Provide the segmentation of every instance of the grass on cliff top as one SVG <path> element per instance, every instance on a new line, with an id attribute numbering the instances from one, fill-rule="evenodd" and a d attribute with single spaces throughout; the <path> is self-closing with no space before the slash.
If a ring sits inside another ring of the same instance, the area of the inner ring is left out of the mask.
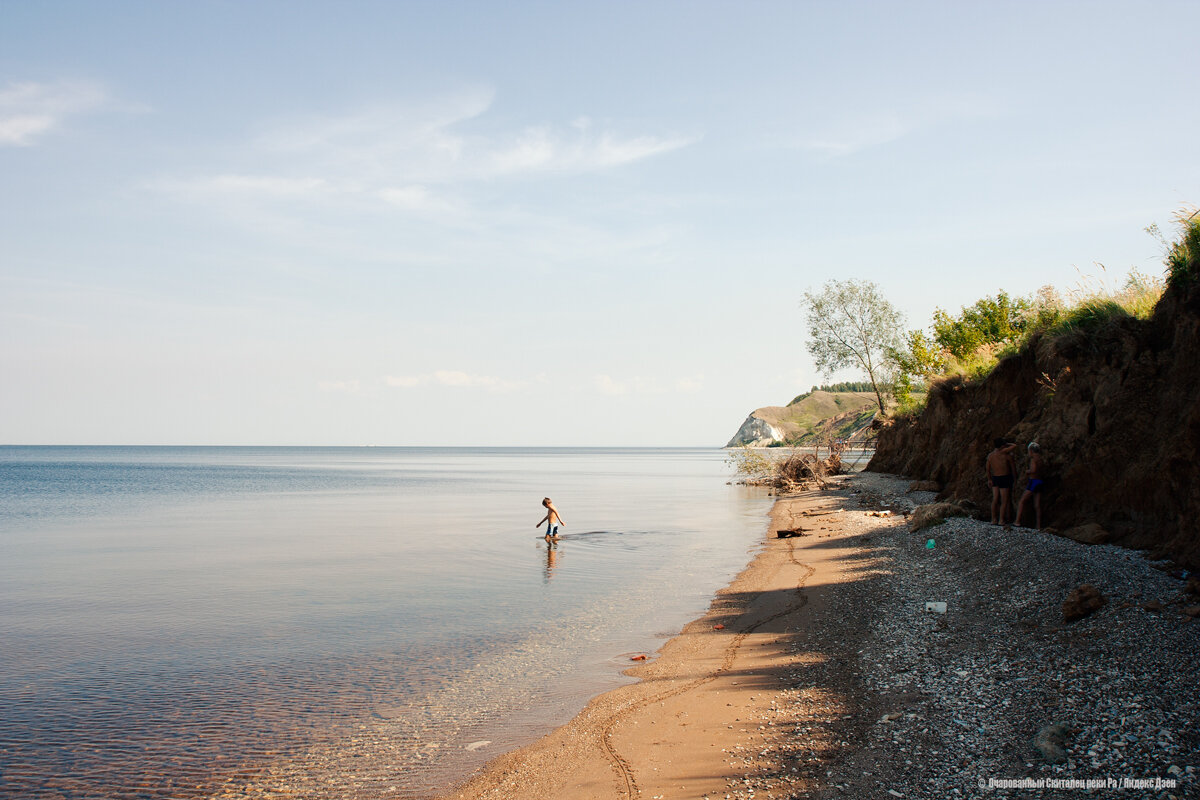
<path id="1" fill-rule="evenodd" d="M 944 350 L 940 355 L 941 370 L 929 376 L 926 385 L 948 380 L 973 382 L 985 380 L 1003 359 L 1024 351 L 1037 336 L 1054 340 L 1075 336 L 1090 336 L 1109 324 L 1125 319 L 1149 319 L 1165 289 L 1165 280 L 1131 270 L 1120 288 L 1109 289 L 1101 266 L 1101 276 L 1083 276 L 1079 285 L 1064 297 L 1051 287 L 1045 287 L 1026 302 L 1016 322 L 1015 333 L 1004 341 L 986 341 L 960 357 Z M 927 395 L 916 390 L 898 397 L 894 416 L 918 416 L 924 408 Z"/>
<path id="2" fill-rule="evenodd" d="M 1182 232 L 1179 241 L 1167 244 L 1165 260 L 1168 271 L 1169 281 L 1173 284 L 1193 284 L 1200 276 L 1200 209 L 1190 208 L 1181 210 L 1174 217 Z M 1149 232 L 1156 233 L 1157 229 L 1152 227 Z"/>

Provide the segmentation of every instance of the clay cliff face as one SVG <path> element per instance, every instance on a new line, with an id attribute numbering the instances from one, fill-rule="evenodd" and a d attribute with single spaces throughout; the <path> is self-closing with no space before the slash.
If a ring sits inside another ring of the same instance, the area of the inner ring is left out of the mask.
<path id="1" fill-rule="evenodd" d="M 1193 570 L 1200 567 L 1200 286 L 1169 288 L 1149 321 L 1126 319 L 1109 322 L 1091 331 L 1032 341 L 1022 352 L 1001 362 L 986 380 L 968 384 L 954 379 L 933 387 L 925 411 L 915 420 L 897 420 L 882 431 L 869 469 L 934 480 L 943 485 L 942 498 L 967 498 L 986 511 L 992 499 L 984 475 L 984 460 L 996 437 L 1010 438 L 1021 445 L 1016 454 L 1021 473 L 1014 494 L 1014 505 L 1024 485 L 1025 445 L 1032 440 L 1040 443 L 1050 477 L 1043 498 L 1043 524 L 1082 540 L 1110 542 L 1151 551 L 1152 558 L 1171 558 Z"/>

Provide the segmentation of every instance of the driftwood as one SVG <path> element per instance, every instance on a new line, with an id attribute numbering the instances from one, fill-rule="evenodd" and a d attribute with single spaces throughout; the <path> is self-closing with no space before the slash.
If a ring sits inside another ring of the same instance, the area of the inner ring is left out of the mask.
<path id="1" fill-rule="evenodd" d="M 842 468 L 840 454 L 834 453 L 822 461 L 812 454 L 794 454 L 782 460 L 776 467 L 776 485 L 785 491 L 793 491 L 809 488 L 814 484 L 824 489 L 826 485 L 824 478 L 840 473 Z"/>

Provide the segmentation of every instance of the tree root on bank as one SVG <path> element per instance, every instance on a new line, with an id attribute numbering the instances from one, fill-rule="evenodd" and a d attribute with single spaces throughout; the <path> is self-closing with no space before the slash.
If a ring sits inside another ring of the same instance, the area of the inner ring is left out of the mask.
<path id="1" fill-rule="evenodd" d="M 819 459 L 811 454 L 793 454 L 775 463 L 772 471 L 766 474 L 747 478 L 743 482 L 749 485 L 768 486 L 785 493 L 800 491 L 813 488 L 826 488 L 828 483 L 824 480 L 829 476 L 841 474 L 843 470 L 840 455 L 834 453 L 826 459 Z"/>

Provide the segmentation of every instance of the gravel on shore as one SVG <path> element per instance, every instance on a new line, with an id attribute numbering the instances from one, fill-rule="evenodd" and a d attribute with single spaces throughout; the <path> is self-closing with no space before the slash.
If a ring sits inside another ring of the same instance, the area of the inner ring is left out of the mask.
<path id="1" fill-rule="evenodd" d="M 848 493 L 845 509 L 805 545 L 853 547 L 843 582 L 831 588 L 829 601 L 816 611 L 806 637 L 790 644 L 797 655 L 792 687 L 778 694 L 757 722 L 762 735 L 739 752 L 725 754 L 731 776 L 726 798 L 1199 798 L 1200 787 L 1200 622 L 1184 612 L 1200 603 L 1184 584 L 1136 552 L 1114 546 L 1090 546 L 1030 529 L 1001 527 L 960 516 L 921 531 L 910 532 L 906 516 L 918 505 L 933 501 L 932 492 L 908 492 L 908 479 L 863 472 L 836 480 L 832 490 Z M 1103 606 L 1080 620 L 1064 622 L 1063 603 L 1080 584 L 1091 584 L 1105 597 Z M 929 602 L 945 604 L 945 613 L 925 610 Z"/>

